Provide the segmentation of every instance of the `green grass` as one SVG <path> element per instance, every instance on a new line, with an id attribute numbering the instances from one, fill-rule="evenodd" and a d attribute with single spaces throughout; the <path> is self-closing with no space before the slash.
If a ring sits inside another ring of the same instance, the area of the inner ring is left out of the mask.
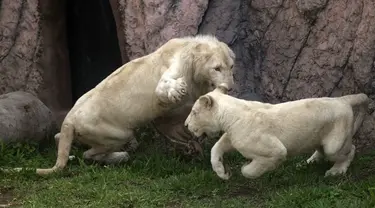
<path id="1" fill-rule="evenodd" d="M 240 173 L 240 167 L 245 160 L 238 153 L 234 152 L 225 156 L 225 162 L 229 164 L 233 174 L 229 181 L 223 181 L 212 171 L 209 159 L 209 153 L 212 143 L 205 146 L 205 158 L 201 160 L 197 158 L 186 158 L 175 152 L 168 149 L 162 139 L 151 133 L 139 133 L 138 137 L 141 144 L 136 153 L 131 154 L 132 159 L 126 164 L 115 166 L 104 166 L 84 163 L 81 158 L 83 149 L 74 147 L 70 153 L 76 155 L 76 159 L 69 161 L 68 166 L 64 172 L 49 176 L 41 177 L 29 172 L 14 173 L 8 174 L 0 173 L 0 205 L 10 202 L 15 207 L 99 207 L 224 207 L 283 207 L 292 208 L 296 207 L 307 208 L 317 207 L 321 208 L 336 207 L 344 208 L 349 207 L 361 208 L 375 207 L 375 151 L 357 154 L 346 176 L 331 178 L 324 178 L 324 173 L 331 165 L 326 162 L 309 165 L 303 164 L 297 168 L 297 164 L 307 159 L 308 155 L 288 160 L 276 170 L 268 173 L 255 180 L 246 179 Z M 31 145 L 2 146 L 0 150 L 0 167 L 51 167 L 55 162 L 56 149 L 54 145 L 45 146 Z"/>

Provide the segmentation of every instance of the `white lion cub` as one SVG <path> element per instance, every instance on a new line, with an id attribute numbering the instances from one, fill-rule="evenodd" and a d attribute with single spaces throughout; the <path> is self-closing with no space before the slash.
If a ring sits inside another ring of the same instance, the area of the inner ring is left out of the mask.
<path id="1" fill-rule="evenodd" d="M 185 123 L 189 130 L 197 136 L 204 134 L 211 135 L 218 132 L 223 131 L 224 133 L 211 150 L 211 161 L 212 167 L 219 177 L 225 180 L 229 179 L 230 173 L 225 170 L 223 163 L 223 154 L 234 149 L 238 151 L 246 158 L 253 161 L 242 166 L 241 171 L 243 176 L 249 178 L 257 178 L 266 172 L 274 170 L 289 156 L 293 156 L 315 150 L 315 153 L 306 161 L 309 163 L 320 160 L 325 157 L 334 163 L 333 167 L 326 172 L 324 176 L 345 174 L 355 154 L 355 147 L 352 143 L 352 139 L 362 122 L 368 106 L 368 97 L 364 94 L 356 94 L 333 98 L 325 97 L 304 99 L 277 104 L 270 104 L 254 101 L 247 101 L 227 95 L 227 89 L 224 84 L 212 91 L 200 97 L 195 103 Z M 357 107 L 358 111 L 355 117 L 352 107 Z"/>

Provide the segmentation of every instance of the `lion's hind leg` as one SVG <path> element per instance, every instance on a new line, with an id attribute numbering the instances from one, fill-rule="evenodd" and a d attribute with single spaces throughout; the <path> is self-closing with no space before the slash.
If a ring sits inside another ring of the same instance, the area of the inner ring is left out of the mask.
<path id="1" fill-rule="evenodd" d="M 113 148 L 103 147 L 93 147 L 83 153 L 83 158 L 86 160 L 91 160 L 106 164 L 106 165 L 113 164 L 117 164 L 128 161 L 130 157 L 128 153 L 125 151 L 120 152 L 116 152 Z"/>
<path id="2" fill-rule="evenodd" d="M 123 151 L 122 149 L 124 145 L 129 144 L 130 148 L 137 148 L 138 144 L 131 129 L 121 129 L 115 128 L 109 125 L 105 125 L 98 127 L 96 132 L 91 132 L 91 138 L 89 142 L 88 142 L 92 148 L 88 150 L 83 153 L 83 158 L 87 160 L 93 160 L 101 163 L 108 164 L 116 164 L 128 161 L 130 157 L 127 151 Z"/>
<path id="3" fill-rule="evenodd" d="M 355 154 L 355 147 L 352 143 L 352 134 L 350 128 L 347 128 L 347 125 L 344 125 L 344 123 L 338 123 L 336 127 L 332 131 L 323 141 L 323 147 L 326 158 L 330 161 L 334 162 L 334 165 L 325 173 L 325 177 L 338 175 L 345 174 L 353 159 Z"/>
<path id="4" fill-rule="evenodd" d="M 335 162 L 331 169 L 327 170 L 325 174 L 325 177 L 345 174 L 353 159 L 354 159 L 355 153 L 355 146 L 348 142 L 348 143 L 345 147 L 335 154 L 331 154 L 327 156 L 329 160 Z"/>

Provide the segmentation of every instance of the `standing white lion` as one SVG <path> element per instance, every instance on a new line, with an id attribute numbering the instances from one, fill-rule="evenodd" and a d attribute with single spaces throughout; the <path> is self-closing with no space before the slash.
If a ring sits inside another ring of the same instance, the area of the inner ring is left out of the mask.
<path id="1" fill-rule="evenodd" d="M 355 154 L 355 147 L 352 143 L 352 139 L 362 122 L 368 106 L 369 99 L 364 93 L 332 98 L 326 97 L 304 99 L 276 104 L 270 104 L 254 101 L 247 101 L 227 95 L 225 84 L 199 98 L 195 103 L 185 123 L 189 130 L 197 136 L 204 134 L 210 135 L 224 130 L 224 133 L 211 150 L 211 161 L 212 167 L 219 177 L 226 180 L 230 178 L 230 173 L 225 170 L 223 163 L 223 153 L 236 149 L 246 158 L 253 161 L 242 166 L 241 171 L 243 176 L 250 178 L 256 178 L 267 172 L 275 169 L 289 156 L 293 156 L 312 151 L 316 152 L 306 161 L 309 163 L 321 160 L 324 156 L 335 164 L 327 171 L 324 176 L 345 174 Z M 356 116 L 354 116 L 353 107 L 359 108 Z"/>
<path id="2" fill-rule="evenodd" d="M 138 144 L 133 134 L 134 129 L 182 105 L 188 101 L 195 100 L 200 96 L 212 90 L 221 83 L 226 83 L 231 86 L 233 85 L 233 69 L 235 54 L 226 44 L 217 40 L 214 36 L 206 35 L 198 35 L 196 36 L 171 39 L 154 52 L 126 63 L 107 77 L 95 87 L 79 98 L 62 123 L 61 132 L 54 137 L 58 140 L 58 154 L 55 166 L 48 169 L 36 169 L 37 174 L 48 174 L 63 169 L 67 163 L 72 142 L 75 137 L 80 142 L 92 147 L 83 154 L 84 159 L 91 159 L 109 164 L 117 163 L 129 160 L 129 153 L 120 149 L 129 142 L 135 149 Z M 23 168 L 16 168 L 18 171 Z"/>

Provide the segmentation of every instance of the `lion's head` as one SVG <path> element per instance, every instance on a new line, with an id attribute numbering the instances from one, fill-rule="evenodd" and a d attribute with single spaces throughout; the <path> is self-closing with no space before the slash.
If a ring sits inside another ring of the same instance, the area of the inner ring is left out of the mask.
<path id="1" fill-rule="evenodd" d="M 212 96 L 212 94 L 216 93 L 220 93 L 227 94 L 228 90 L 228 86 L 223 83 L 213 91 L 200 97 L 194 104 L 190 113 L 185 121 L 185 125 L 195 136 L 199 137 L 205 134 L 210 137 L 217 136 L 222 130 L 217 119 L 216 120 L 215 116 L 218 110 L 218 106 L 216 102 Z"/>
<path id="2" fill-rule="evenodd" d="M 225 83 L 228 87 L 229 91 L 234 85 L 233 72 L 235 60 L 235 56 L 234 52 L 230 49 L 228 45 L 223 42 L 219 41 L 216 37 L 209 35 L 197 35 L 197 36 L 186 38 L 190 41 L 185 47 L 182 54 L 182 59 L 186 59 L 181 63 L 185 63 L 190 62 L 193 69 L 192 77 L 193 81 L 201 86 L 206 89 L 203 94 L 213 90 L 222 83 Z M 190 59 L 189 62 L 185 60 Z"/>

